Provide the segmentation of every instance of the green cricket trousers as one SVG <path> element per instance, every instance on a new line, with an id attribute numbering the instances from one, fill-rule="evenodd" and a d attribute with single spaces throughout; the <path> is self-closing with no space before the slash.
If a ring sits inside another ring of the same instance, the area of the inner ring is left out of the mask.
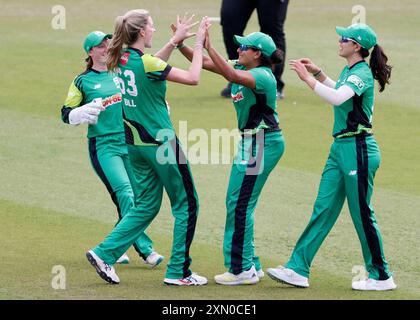
<path id="1" fill-rule="evenodd" d="M 223 249 L 224 255 L 225 266 L 231 273 L 236 274 L 249 270 L 254 263 L 257 270 L 261 269 L 261 265 L 259 259 L 254 253 L 254 213 L 258 199 L 270 173 L 276 165 L 284 152 L 285 144 L 281 131 L 265 132 L 260 131 L 259 133 L 249 136 L 244 135 L 239 142 L 236 156 L 232 166 L 226 200 L 227 215 L 225 228 Z"/>
<path id="2" fill-rule="evenodd" d="M 163 193 L 164 187 L 171 202 L 172 213 L 175 219 L 173 233 L 172 254 L 167 267 L 166 278 L 175 279 L 185 278 L 191 275 L 190 264 L 191 264 L 190 247 L 194 236 L 199 206 L 198 199 L 188 162 L 177 139 L 173 139 L 160 145 L 127 145 L 134 178 L 132 183 L 135 199 L 135 205 L 123 218 L 103 242 L 93 249 L 96 254 L 108 264 L 113 265 L 120 255 L 124 253 L 127 249 L 144 231 L 160 210 Z"/>
<path id="3" fill-rule="evenodd" d="M 379 148 L 373 136 L 358 135 L 354 137 L 336 139 L 333 143 L 322 176 L 317 197 L 310 222 L 297 242 L 291 257 L 286 267 L 292 269 L 302 276 L 309 277 L 309 270 L 314 256 L 336 221 L 347 197 L 349 210 L 361 244 L 365 265 L 370 277 L 377 280 L 387 280 L 391 275 L 384 254 L 381 235 L 376 222 L 375 214 L 370 202 L 373 191 L 374 176 L 380 164 L 381 157 Z"/>
<path id="4" fill-rule="evenodd" d="M 134 205 L 134 197 L 132 187 L 130 181 L 133 177 L 131 166 L 129 159 L 124 133 L 119 133 L 91 138 L 88 140 L 89 146 L 89 152 L 91 163 L 95 171 L 106 187 L 117 209 L 119 218 L 117 224 L 118 224 Z M 135 249 L 142 259 L 146 259 L 153 251 L 152 241 L 143 231 L 133 244 Z"/>

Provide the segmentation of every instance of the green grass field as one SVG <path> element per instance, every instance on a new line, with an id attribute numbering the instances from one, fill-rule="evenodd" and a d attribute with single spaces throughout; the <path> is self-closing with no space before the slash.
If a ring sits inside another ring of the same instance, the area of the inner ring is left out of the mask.
<path id="1" fill-rule="evenodd" d="M 419 159 L 420 155 L 420 110 L 418 89 L 420 82 L 415 66 L 420 48 L 418 39 L 420 4 L 417 0 L 393 1 L 291 0 L 286 24 L 287 58 L 310 57 L 335 79 L 346 61 L 337 56 L 337 38 L 333 27 L 352 23 L 352 5 L 361 4 L 366 8 L 367 22 L 374 27 L 394 69 L 391 86 L 376 98 L 374 128 L 382 154 L 382 164 L 377 174 L 373 203 L 384 239 L 385 252 L 399 288 L 395 291 L 383 293 L 358 293 L 350 290 L 353 266 L 363 264 L 359 243 L 346 206 L 314 261 L 309 290 L 297 290 L 278 284 L 267 278 L 255 286 L 229 288 L 217 286 L 212 279 L 215 274 L 224 272 L 222 246 L 225 215 L 224 201 L 230 167 L 226 165 L 192 165 L 201 208 L 192 249 L 193 270 L 210 278 L 209 286 L 197 288 L 176 288 L 163 286 L 165 265 L 153 270 L 147 269 L 130 249 L 131 265 L 116 267 L 122 282 L 119 286 L 111 286 L 100 280 L 85 258 L 85 251 L 99 242 L 111 230 L 116 219 L 116 211 L 106 190 L 91 168 L 88 158 L 85 127 L 72 128 L 61 123 L 60 110 L 72 78 L 83 70 L 82 43 L 86 34 L 97 29 L 112 32 L 115 16 L 135 7 L 149 8 L 157 26 L 152 53 L 158 50 L 170 36 L 169 25 L 177 13 L 193 12 L 198 15 L 219 16 L 220 1 L 173 0 L 101 2 L 73 1 L 66 5 L 66 30 L 53 30 L 51 25 L 53 1 L 44 0 L 19 3 L 0 0 L 0 29 L 2 75 L 0 79 L 0 218 L 0 299 L 420 299 L 419 233 L 420 181 Z M 284 74 L 286 99 L 279 102 L 279 113 L 286 140 L 286 152 L 267 183 L 256 211 L 255 245 L 265 268 L 286 262 L 298 237 L 309 220 L 323 166 L 331 143 L 332 111 L 287 69 Z M 231 102 L 218 96 L 225 83 L 220 77 L 203 72 L 200 85 L 194 88 L 168 83 L 168 98 L 175 127 L 180 121 L 188 121 L 188 129 L 235 128 L 236 120 Z M 169 259 L 173 222 L 166 197 L 161 212 L 149 229 L 157 249 Z M 65 290 L 54 290 L 51 285 L 54 265 L 65 266 L 67 279 Z M 220 25 L 214 24 L 211 30 L 214 44 L 224 53 Z M 188 65 L 176 51 L 169 62 L 182 68 Z M 259 29 L 255 14 L 245 31 L 250 32 Z M 191 146 L 195 142 L 183 140 L 183 144 Z"/>

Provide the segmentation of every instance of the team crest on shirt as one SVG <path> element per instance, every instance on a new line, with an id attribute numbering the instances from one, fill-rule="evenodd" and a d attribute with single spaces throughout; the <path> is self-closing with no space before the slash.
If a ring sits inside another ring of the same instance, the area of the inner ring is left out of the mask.
<path id="1" fill-rule="evenodd" d="M 129 59 L 130 53 L 131 52 L 126 52 L 121 56 L 120 60 L 120 64 L 124 66 L 126 65 Z"/>
<path id="2" fill-rule="evenodd" d="M 351 75 L 347 78 L 347 82 L 353 83 L 355 85 L 360 89 L 364 89 L 363 88 L 365 85 L 362 79 L 355 75 Z"/>
<path id="3" fill-rule="evenodd" d="M 239 92 L 234 95 L 235 94 L 231 94 L 231 96 L 233 100 L 234 103 L 238 102 L 244 99 L 244 97 L 242 91 L 239 91 Z"/>

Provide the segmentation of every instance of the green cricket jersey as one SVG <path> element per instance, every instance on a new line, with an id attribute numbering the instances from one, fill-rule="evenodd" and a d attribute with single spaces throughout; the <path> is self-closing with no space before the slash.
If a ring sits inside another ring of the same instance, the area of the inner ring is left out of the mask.
<path id="1" fill-rule="evenodd" d="M 97 124 L 88 126 L 88 138 L 116 133 L 124 132 L 124 127 L 122 117 L 122 97 L 118 78 L 112 73 L 105 71 L 99 72 L 93 69 L 89 69 L 77 76 L 73 81 L 70 86 L 66 100 L 62 109 L 62 118 L 64 122 L 69 123 L 68 116 L 72 109 L 88 103 L 97 98 L 102 98 L 103 104 L 106 109 L 100 113 Z"/>
<path id="2" fill-rule="evenodd" d="M 372 131 L 372 118 L 374 106 L 374 79 L 370 68 L 366 62 L 363 60 L 350 67 L 346 66 L 343 70 L 336 85 L 336 89 L 344 85 L 348 86 L 354 90 L 355 94 L 352 98 L 346 101 L 342 104 L 338 106 L 334 106 L 334 121 L 333 136 L 337 138 L 352 136 L 362 133 L 362 132 L 370 134 Z"/>
<path id="3" fill-rule="evenodd" d="M 166 94 L 166 78 L 172 67 L 162 60 L 149 54 L 145 54 L 138 49 L 128 48 L 123 54 L 118 65 L 117 74 L 120 79 L 123 98 L 123 107 L 124 119 L 131 131 L 128 135 L 132 134 L 132 141 L 128 138 L 127 142 L 137 144 L 160 144 L 165 140 L 175 137 L 175 131 L 170 119 L 165 98 Z"/>
<path id="4" fill-rule="evenodd" d="M 270 68 L 266 67 L 259 67 L 248 70 L 255 79 L 256 84 L 256 88 L 252 89 L 235 83 L 232 84 L 231 93 L 238 120 L 238 128 L 242 131 L 246 129 L 252 130 L 269 129 L 277 129 L 279 125 L 279 119 L 276 110 L 277 101 L 276 98 L 276 80 Z M 235 61 L 229 61 L 233 64 L 235 69 L 246 70 L 246 68 Z"/>

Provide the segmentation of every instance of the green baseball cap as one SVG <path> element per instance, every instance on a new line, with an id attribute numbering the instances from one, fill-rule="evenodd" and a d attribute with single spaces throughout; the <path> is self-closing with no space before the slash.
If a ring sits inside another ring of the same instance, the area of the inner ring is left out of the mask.
<path id="1" fill-rule="evenodd" d="M 83 47 L 87 54 L 93 47 L 100 45 L 105 38 L 108 39 L 112 38 L 112 34 L 105 34 L 104 32 L 100 31 L 94 31 L 90 33 L 89 33 L 84 42 L 84 43 Z"/>
<path id="2" fill-rule="evenodd" d="M 373 29 L 369 26 L 365 24 L 361 23 L 357 23 L 350 26 L 346 28 L 342 27 L 336 27 L 336 31 L 338 35 L 355 40 L 358 43 L 364 48 L 368 50 L 377 44 L 377 36 Z"/>
<path id="3" fill-rule="evenodd" d="M 268 35 L 264 33 L 260 32 L 254 32 L 244 37 L 236 35 L 234 37 L 234 41 L 239 45 L 246 45 L 254 47 L 260 50 L 265 56 L 270 57 L 277 48 L 272 38 Z"/>

